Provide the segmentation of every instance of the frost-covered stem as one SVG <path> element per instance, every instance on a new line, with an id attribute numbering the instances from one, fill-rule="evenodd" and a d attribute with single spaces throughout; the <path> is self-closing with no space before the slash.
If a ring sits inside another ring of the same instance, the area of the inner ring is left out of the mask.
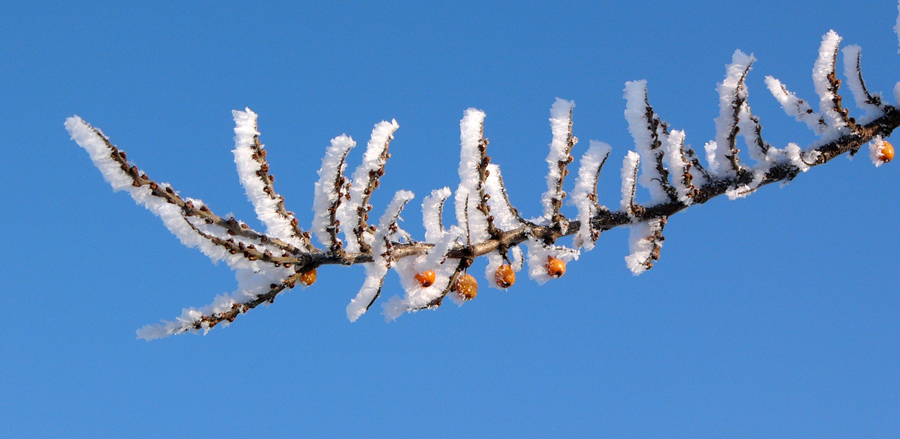
<path id="1" fill-rule="evenodd" d="M 86 128 L 96 139 L 100 141 L 108 152 L 108 156 L 118 168 L 122 175 L 131 180 L 131 186 L 135 188 L 146 187 L 149 195 L 178 208 L 188 227 L 204 238 L 216 245 L 224 248 L 230 252 L 235 249 L 234 242 L 200 233 L 189 218 L 196 218 L 209 225 L 220 227 L 228 236 L 244 238 L 260 246 L 273 246 L 281 251 L 282 255 L 277 256 L 263 254 L 251 248 L 245 252 L 242 248 L 240 252 L 246 259 L 253 258 L 276 264 L 291 264 L 300 263 L 308 258 L 303 251 L 283 241 L 252 230 L 247 225 L 232 218 L 224 219 L 215 214 L 209 207 L 197 200 L 183 199 L 170 185 L 157 183 L 146 174 L 128 162 L 126 153 L 115 147 L 102 132 L 79 118 L 70 118 L 71 125 L 70 130 L 74 130 L 79 126 Z"/>
<path id="2" fill-rule="evenodd" d="M 553 135 L 547 160 L 549 168 L 547 177 L 548 191 L 543 195 L 544 215 L 553 224 L 559 224 L 565 228 L 566 218 L 559 213 L 566 194 L 563 189 L 563 182 L 568 173 L 567 167 L 573 160 L 571 151 L 578 140 L 573 134 L 573 120 L 574 102 L 557 98 L 551 109 L 551 127 Z"/>
<path id="3" fill-rule="evenodd" d="M 693 149 L 689 148 L 687 149 L 683 149 L 686 160 L 691 164 L 691 168 L 697 170 L 702 176 L 704 181 L 710 181 L 713 179 L 709 172 L 702 164 Z"/>
<path id="4" fill-rule="evenodd" d="M 649 103 L 646 80 L 626 82 L 624 93 L 626 104 L 625 117 L 628 124 L 628 129 L 635 143 L 635 150 L 640 157 L 641 165 L 641 171 L 640 184 L 648 189 L 653 203 L 663 202 L 676 199 L 675 191 L 669 181 L 669 173 L 664 164 L 665 149 L 662 147 L 668 135 L 668 127 L 655 113 Z"/>
<path id="5" fill-rule="evenodd" d="M 339 210 L 348 190 L 348 181 L 344 174 L 344 169 L 346 165 L 346 158 L 351 148 L 355 147 L 355 142 L 347 136 L 340 136 L 332 140 L 323 159 L 323 165 L 319 172 L 320 178 L 316 185 L 315 191 L 314 210 L 316 214 L 313 221 L 313 229 L 321 242 L 329 246 L 331 254 L 340 255 L 343 251 L 343 244 L 338 236 L 340 229 Z"/>
<path id="6" fill-rule="evenodd" d="M 372 194 L 380 186 L 380 178 L 384 175 L 386 162 L 390 158 L 389 147 L 394 133 L 399 126 L 396 121 L 379 123 L 373 131 L 363 162 L 354 174 L 353 185 L 350 190 L 351 198 L 350 208 L 356 207 L 357 226 L 351 230 L 361 251 L 368 252 L 371 248 L 365 239 L 366 233 L 375 233 L 367 223 L 368 213 L 373 208 L 369 203 Z M 367 181 L 363 187 L 363 180 Z"/>
<path id="7" fill-rule="evenodd" d="M 288 211 L 284 205 L 284 198 L 274 190 L 274 176 L 269 173 L 269 166 L 266 159 L 267 151 L 260 142 L 256 114 L 248 108 L 243 111 L 233 111 L 235 122 L 235 160 L 241 181 L 246 190 L 248 198 L 255 208 L 258 218 L 266 225 L 268 234 L 293 243 L 306 250 L 316 250 L 310 240 L 309 234 L 301 230 L 298 221 L 293 212 Z"/>
<path id="8" fill-rule="evenodd" d="M 502 232 L 499 236 L 477 244 L 453 246 L 446 254 L 447 258 L 460 260 L 459 264 L 440 298 L 434 300 L 425 307 L 439 306 L 442 300 L 449 292 L 459 275 L 476 258 L 496 251 L 500 248 L 510 248 L 531 238 L 542 242 L 549 238 L 577 234 L 580 228 L 580 221 L 569 222 L 568 228 L 561 233 L 552 227 L 526 224 L 516 229 Z M 203 316 L 193 325 L 184 328 L 181 332 L 202 328 L 204 323 L 212 324 L 231 319 L 265 302 L 269 302 L 286 289 L 293 287 L 299 277 L 299 273 L 321 265 L 337 264 L 349 265 L 373 262 L 372 254 L 354 253 L 339 256 L 319 253 L 310 255 L 306 264 L 298 268 L 298 274 L 293 275 L 280 284 L 273 285 L 270 291 L 251 300 L 237 305 L 226 313 Z M 820 153 L 813 166 L 821 165 L 840 155 L 857 149 L 877 136 L 888 137 L 900 124 L 900 110 L 885 104 L 883 116 L 863 126 L 856 132 L 848 134 L 815 148 Z M 595 230 L 605 231 L 622 226 L 630 226 L 635 221 L 647 221 L 669 217 L 690 207 L 680 202 L 669 202 L 647 207 L 635 205 L 640 214 L 624 211 L 598 211 L 591 220 Z M 708 182 L 697 188 L 697 197 L 692 205 L 701 204 L 726 193 L 729 188 L 742 186 L 749 183 L 753 177 L 749 174 Z M 770 167 L 760 186 L 793 179 L 801 171 L 786 160 Z M 397 260 L 403 258 L 424 254 L 434 246 L 428 243 L 404 243 L 392 242 L 391 258 Z"/>
<path id="9" fill-rule="evenodd" d="M 677 194 L 678 201 L 686 204 L 690 204 L 696 195 L 697 190 L 693 184 L 693 176 L 690 171 L 692 164 L 687 158 L 685 153 L 684 144 L 685 135 L 683 131 L 674 130 L 671 134 L 668 139 L 666 147 L 667 151 L 666 157 L 674 171 L 680 173 L 674 180 L 674 184 Z"/>
<path id="10" fill-rule="evenodd" d="M 748 93 L 746 89 L 745 80 L 756 59 L 738 50 L 733 54 L 732 63 L 727 66 L 725 80 L 717 86 L 720 97 L 720 115 L 716 120 L 717 130 L 715 148 L 707 152 L 713 174 L 730 176 L 744 172 L 738 157 L 737 136 L 740 130 L 741 117 L 742 111 L 746 111 L 745 106 Z M 721 161 L 724 157 L 728 163 L 727 169 Z"/>
<path id="11" fill-rule="evenodd" d="M 297 272 L 280 283 L 270 285 L 270 290 L 266 293 L 259 295 L 248 301 L 240 303 L 234 303 L 228 311 L 203 315 L 191 322 L 186 322 L 180 326 L 169 331 L 167 335 L 175 335 L 192 331 L 197 331 L 203 329 L 208 330 L 225 321 L 229 323 L 233 322 L 238 316 L 251 310 L 264 303 L 273 303 L 276 296 L 285 290 L 293 288 L 299 280 L 303 273 Z"/>
<path id="12" fill-rule="evenodd" d="M 499 189 L 499 193 L 502 199 L 500 202 L 503 203 L 504 207 L 517 223 L 522 224 L 532 224 L 532 223 L 522 218 L 516 208 L 511 203 L 509 199 L 506 187 L 498 168 L 496 173 L 497 185 Z"/>
<path id="13" fill-rule="evenodd" d="M 872 95 L 866 87 L 861 70 L 861 48 L 855 45 L 851 45 L 843 48 L 844 58 L 844 76 L 847 77 L 849 87 L 853 95 L 858 107 L 865 110 L 867 118 L 882 113 L 883 103 L 879 95 Z"/>
<path id="14" fill-rule="evenodd" d="M 820 98 L 820 110 L 825 116 L 827 122 L 835 132 L 846 125 L 855 130 L 855 123 L 851 123 L 847 110 L 843 108 L 841 103 L 842 97 L 837 93 L 841 82 L 836 76 L 835 68 L 837 59 L 838 49 L 841 37 L 832 30 L 823 36 L 822 42 L 819 51 L 819 56 L 814 64 L 813 71 L 813 81 L 816 92 Z"/>
<path id="15" fill-rule="evenodd" d="M 629 151 L 624 160 L 622 171 L 622 192 L 621 207 L 624 212 L 630 216 L 640 216 L 644 208 L 635 204 L 636 186 L 638 171 L 641 159 L 638 153 Z"/>
<path id="16" fill-rule="evenodd" d="M 228 235 L 256 241 L 263 245 L 272 245 L 285 252 L 281 255 L 266 256 L 244 246 L 247 253 L 241 253 L 242 258 L 250 256 L 280 264 L 291 264 L 296 272 L 279 283 L 273 284 L 268 292 L 256 296 L 249 300 L 234 304 L 229 311 L 201 316 L 176 331 L 183 332 L 213 326 L 223 321 L 231 321 L 239 314 L 253 309 L 261 303 L 273 301 L 278 294 L 294 286 L 300 274 L 322 265 L 350 265 L 374 262 L 373 253 L 304 253 L 284 242 L 253 231 L 237 220 L 219 218 L 204 206 L 195 209 L 191 200 L 185 201 L 169 187 L 158 185 L 127 162 L 125 155 L 114 146 L 98 131 L 78 118 L 66 124 L 82 124 L 102 142 L 117 167 L 126 173 L 135 187 L 146 186 L 152 189 L 152 194 L 181 209 L 185 216 L 202 218 L 204 223 L 217 225 L 228 231 Z M 521 227 L 506 231 L 477 243 L 452 245 L 446 253 L 446 258 L 460 261 L 447 286 L 446 295 L 458 276 L 475 258 L 495 252 L 502 248 L 510 248 L 531 239 L 549 243 L 559 237 L 577 234 L 581 226 L 578 220 L 570 222 L 564 231 L 553 227 L 523 223 Z M 855 130 L 813 148 L 815 160 L 810 166 L 821 165 L 842 154 L 854 151 L 877 136 L 888 137 L 900 124 L 900 112 L 896 107 L 885 105 L 883 115 Z M 669 217 L 690 206 L 674 201 L 644 207 L 635 203 L 630 195 L 620 211 L 599 210 L 591 220 L 593 229 L 603 232 L 617 227 Z M 754 177 L 749 173 L 726 178 L 710 179 L 697 187 L 693 204 L 702 204 L 713 198 L 726 193 L 729 189 L 749 184 Z M 788 159 L 774 163 L 768 168 L 758 187 L 795 178 L 802 171 Z M 426 254 L 434 244 L 417 242 L 409 243 L 389 241 L 391 260 Z M 630 177 L 633 186 L 638 159 L 633 151 L 633 165 L 624 167 L 623 177 Z M 216 236 L 216 245 L 228 246 Z M 435 301 L 429 306 L 437 306 L 441 301 Z"/>
<path id="17" fill-rule="evenodd" d="M 490 195 L 486 193 L 486 181 L 490 174 L 488 169 L 491 159 L 486 152 L 489 140 L 484 137 L 483 123 L 480 130 L 480 137 L 478 141 L 477 148 L 480 156 L 480 160 L 477 164 L 478 180 L 478 187 L 479 203 L 476 207 L 483 215 L 487 223 L 487 233 L 492 237 L 499 235 L 499 230 L 494 223 L 494 218 L 491 214 L 491 208 L 488 202 Z"/>

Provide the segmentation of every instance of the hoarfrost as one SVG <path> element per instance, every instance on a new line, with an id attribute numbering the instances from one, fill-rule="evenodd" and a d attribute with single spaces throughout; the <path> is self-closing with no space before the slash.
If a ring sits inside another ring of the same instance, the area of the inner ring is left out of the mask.
<path id="1" fill-rule="evenodd" d="M 554 209 L 552 200 L 556 199 L 561 202 L 566 195 L 561 189 L 559 183 L 563 177 L 560 171 L 560 162 L 567 162 L 569 155 L 569 136 L 571 128 L 571 115 L 575 105 L 573 101 L 557 98 L 551 108 L 551 114 L 550 121 L 552 137 L 546 162 L 548 163 L 548 172 L 546 179 L 548 189 L 542 196 L 543 215 L 548 221 L 553 215 Z"/>

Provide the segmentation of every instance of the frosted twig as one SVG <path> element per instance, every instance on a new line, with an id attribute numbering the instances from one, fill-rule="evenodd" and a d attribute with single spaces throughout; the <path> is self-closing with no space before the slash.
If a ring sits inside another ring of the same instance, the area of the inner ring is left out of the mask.
<path id="1" fill-rule="evenodd" d="M 551 108 L 551 115 L 550 120 L 552 136 L 548 155 L 546 159 L 548 166 L 547 182 L 548 190 L 542 195 L 543 217 L 552 224 L 559 224 L 560 229 L 565 229 L 566 219 L 560 215 L 560 209 L 566 194 L 563 188 L 563 181 L 568 173 L 567 166 L 574 160 L 570 154 L 572 149 L 578 140 L 572 133 L 574 102 L 557 98 Z"/>
<path id="2" fill-rule="evenodd" d="M 675 191 L 669 181 L 669 173 L 664 164 L 665 149 L 662 147 L 668 136 L 668 127 L 655 113 L 649 102 L 645 80 L 627 82 L 624 91 L 624 96 L 626 103 L 625 117 L 628 123 L 628 129 L 635 142 L 635 150 L 640 157 L 641 165 L 640 184 L 651 192 L 651 204 L 660 203 L 676 199 Z"/>
<path id="3" fill-rule="evenodd" d="M 591 140 L 589 150 L 581 157 L 576 185 L 569 202 L 578 208 L 578 219 L 580 226 L 574 242 L 576 248 L 592 249 L 601 232 L 594 229 L 590 220 L 600 211 L 609 211 L 598 202 L 597 185 L 599 175 L 611 151 L 611 147 L 605 143 Z"/>
<path id="4" fill-rule="evenodd" d="M 872 95 L 866 88 L 861 69 L 861 47 L 853 44 L 843 49 L 844 76 L 846 77 L 848 86 L 851 91 L 857 106 L 865 112 L 862 121 L 867 122 L 874 118 L 883 114 L 882 110 L 883 104 L 880 94 Z M 855 126 L 855 119 L 852 124 Z"/>
<path id="5" fill-rule="evenodd" d="M 343 243 L 338 237 L 340 226 L 339 217 L 343 216 L 338 211 L 348 191 L 348 182 L 344 175 L 347 153 L 357 144 L 348 136 L 342 135 L 333 139 L 322 160 L 322 166 L 318 172 L 319 178 L 315 185 L 314 194 L 314 215 L 312 229 L 319 241 L 328 246 L 332 254 L 341 254 Z"/>
<path id="6" fill-rule="evenodd" d="M 716 121 L 716 136 L 715 141 L 707 144 L 707 159 L 711 173 L 718 176 L 733 176 L 743 171 L 738 156 L 739 151 L 736 146 L 736 138 L 740 129 L 741 113 L 745 108 L 747 93 L 745 82 L 746 77 L 755 59 L 752 55 L 747 55 L 738 50 L 733 53 L 732 62 L 726 67 L 726 76 L 723 82 L 718 85 L 720 114 Z"/>
<path id="7" fill-rule="evenodd" d="M 309 234 L 302 231 L 293 212 L 287 211 L 284 205 L 284 198 L 274 191 L 274 178 L 269 172 L 269 166 L 266 160 L 266 151 L 260 142 L 257 121 L 257 115 L 248 108 L 243 111 L 233 110 L 233 115 L 235 122 L 235 147 L 233 151 L 239 177 L 249 200 L 254 207 L 258 218 L 266 227 L 266 234 L 283 240 L 294 246 L 307 251 L 314 250 L 309 238 Z"/>
<path id="8" fill-rule="evenodd" d="M 367 223 L 368 213 L 373 208 L 369 203 L 372 193 L 380 186 L 380 178 L 384 175 L 384 171 L 387 160 L 390 156 L 388 149 L 394 133 L 399 127 L 395 119 L 390 122 L 383 121 L 374 127 L 362 162 L 355 171 L 348 191 L 349 197 L 344 208 L 340 210 L 343 218 L 345 238 L 347 238 L 346 251 L 351 252 L 367 252 L 370 247 L 369 243 L 373 238 L 373 232 Z"/>

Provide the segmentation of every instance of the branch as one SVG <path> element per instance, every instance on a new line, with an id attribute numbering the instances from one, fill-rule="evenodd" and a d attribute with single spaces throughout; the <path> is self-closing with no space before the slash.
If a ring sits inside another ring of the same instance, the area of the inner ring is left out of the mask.
<path id="1" fill-rule="evenodd" d="M 150 180 L 100 131 L 75 116 L 65 122 L 71 136 L 86 151 L 114 190 L 124 190 L 159 217 L 186 246 L 197 247 L 215 261 L 223 260 L 238 273 L 238 291 L 218 296 L 210 306 L 186 309 L 175 321 L 144 327 L 137 334 L 148 339 L 211 328 L 226 323 L 298 285 L 312 285 L 318 265 L 365 265 L 367 276 L 362 288 L 346 309 L 351 322 L 370 309 L 381 295 L 387 273 L 392 269 L 399 273 L 405 296 L 391 298 L 384 306 L 387 321 L 407 312 L 438 308 L 449 295 L 460 304 L 476 296 L 478 283 L 467 271 L 475 259 L 485 256 L 488 260 L 485 276 L 492 287 L 508 289 L 527 259 L 529 276 L 540 284 L 565 274 L 566 265 L 593 247 L 601 233 L 625 225 L 632 230 L 627 266 L 636 274 L 653 267 L 660 255 L 664 226 L 674 214 L 724 194 L 731 198 L 744 197 L 771 183 L 791 181 L 801 173 L 846 153 L 853 154 L 868 142 L 876 166 L 893 159 L 893 147 L 885 140 L 900 124 L 900 111 L 866 90 L 859 67 L 859 48 L 844 50 L 851 90 L 866 114 L 860 123 L 844 109 L 834 68 L 840 37 L 832 31 L 824 35 L 813 73 L 821 114 L 816 112 L 773 77 L 765 77 L 768 87 L 787 114 L 810 126 L 821 138 L 806 148 L 790 143 L 780 150 L 762 140 L 760 120 L 750 110 L 745 80 L 755 58 L 736 51 L 718 88 L 720 109 L 715 140 L 707 143 L 708 169 L 701 164 L 693 150 L 685 146 L 685 131 L 670 130 L 649 105 L 645 80 L 629 82 L 625 86 L 626 118 L 637 151 L 629 151 L 623 160 L 620 210 L 613 211 L 598 203 L 597 180 L 612 148 L 595 140 L 582 158 L 570 204 L 577 206 L 577 218 L 570 221 L 561 211 L 564 179 L 577 138 L 572 133 L 573 102 L 557 99 L 551 110 L 552 139 L 548 158 L 547 192 L 542 196 L 543 216 L 534 222 L 524 220 L 510 203 L 499 165 L 491 163 L 484 134 L 484 112 L 469 108 L 461 121 L 459 183 L 455 196 L 456 225 L 445 228 L 442 217 L 444 202 L 452 195 L 449 187 L 436 190 L 422 202 L 425 241 L 414 241 L 399 225 L 401 211 L 414 195 L 398 190 L 376 228 L 368 225 L 369 199 L 384 172 L 390 142 L 398 125 L 395 121 L 376 124 L 362 162 L 350 180 L 345 176 L 346 160 L 355 142 L 346 134 L 331 140 L 315 188 L 312 231 L 329 250 L 317 250 L 274 189 L 253 111 L 235 112 L 235 159 L 241 181 L 267 233 L 259 233 L 235 218 L 220 218 L 199 200 L 181 197 L 172 187 Z M 741 164 L 736 135 L 743 135 L 755 165 Z M 650 192 L 649 202 L 639 202 L 638 182 Z M 573 235 L 572 247 L 558 242 Z M 343 225 L 346 245 L 338 236 Z"/>

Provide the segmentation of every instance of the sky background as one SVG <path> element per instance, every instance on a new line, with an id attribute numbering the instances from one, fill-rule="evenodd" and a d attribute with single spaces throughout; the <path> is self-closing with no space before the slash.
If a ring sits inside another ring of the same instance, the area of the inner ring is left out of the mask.
<path id="1" fill-rule="evenodd" d="M 815 141 L 805 126 L 786 116 L 765 88 L 762 78 L 773 74 L 804 99 L 815 99 L 810 74 L 822 35 L 832 28 L 849 44 L 861 44 L 866 84 L 890 100 L 900 65 L 892 2 L 797 1 L 621 2 L 517 2 L 516 6 L 456 0 L 420 3 L 298 2 L 3 2 L 0 8 L 0 129 L 3 250 L 0 261 L 0 435 L 7 437 L 564 437 L 872 437 L 900 435 L 900 278 L 897 269 L 900 163 L 875 168 L 865 155 L 812 169 L 781 189 L 774 184 L 743 200 L 716 199 L 670 218 L 660 262 L 638 278 L 626 268 L 627 230 L 611 230 L 561 278 L 539 287 L 523 277 L 507 293 L 485 288 L 461 309 L 452 303 L 385 324 L 378 305 L 354 324 L 347 321 L 344 308 L 363 283 L 363 267 L 322 267 L 314 287 L 293 291 L 205 336 L 185 335 L 149 342 L 135 339 L 136 328 L 180 315 L 182 307 L 205 305 L 237 285 L 229 268 L 179 244 L 156 217 L 110 188 L 62 126 L 75 113 L 102 130 L 153 178 L 259 227 L 234 170 L 232 109 L 252 108 L 256 113 L 277 189 L 308 228 L 316 173 L 329 139 L 345 132 L 364 144 L 374 123 L 395 117 L 400 124 L 382 185 L 372 201 L 378 215 L 398 188 L 418 194 L 404 215 L 406 229 L 422 239 L 420 202 L 433 188 L 456 186 L 460 119 L 468 106 L 485 110 L 489 153 L 502 168 L 512 202 L 527 216 L 539 215 L 550 135 L 548 110 L 556 97 L 575 100 L 576 157 L 595 139 L 611 143 L 614 151 L 599 183 L 602 204 L 619 204 L 621 159 L 633 146 L 623 116 L 622 86 L 628 80 L 647 79 L 651 105 L 697 149 L 714 136 L 718 83 L 735 48 L 759 58 L 748 80 L 751 107 L 762 120 L 765 139 L 777 146 Z M 386 298 L 402 292 L 393 273 L 384 288 Z M 361 160 L 360 147 L 350 157 L 351 168 Z"/>

